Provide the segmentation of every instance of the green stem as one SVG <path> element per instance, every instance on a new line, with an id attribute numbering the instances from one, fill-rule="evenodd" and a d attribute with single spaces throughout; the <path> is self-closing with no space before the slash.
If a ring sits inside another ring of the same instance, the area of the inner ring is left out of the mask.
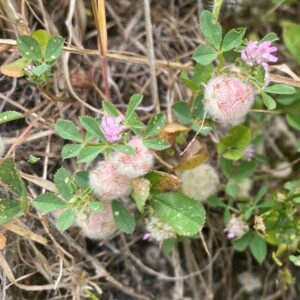
<path id="1" fill-rule="evenodd" d="M 212 12 L 214 19 L 215 23 L 216 21 L 217 23 L 218 19 L 220 12 L 223 0 L 214 0 L 213 10 Z"/>
<path id="2" fill-rule="evenodd" d="M 223 54 L 221 51 L 219 54 L 219 63 L 218 67 L 217 72 L 220 72 L 223 66 Z"/>

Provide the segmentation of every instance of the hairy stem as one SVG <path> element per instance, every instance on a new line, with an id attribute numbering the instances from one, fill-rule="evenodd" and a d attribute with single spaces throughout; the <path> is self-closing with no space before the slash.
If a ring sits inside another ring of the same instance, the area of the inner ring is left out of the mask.
<path id="1" fill-rule="evenodd" d="M 223 1 L 224 0 L 214 0 L 213 11 L 212 11 L 215 22 L 219 21 L 218 20 L 218 19 L 220 12 Z"/>

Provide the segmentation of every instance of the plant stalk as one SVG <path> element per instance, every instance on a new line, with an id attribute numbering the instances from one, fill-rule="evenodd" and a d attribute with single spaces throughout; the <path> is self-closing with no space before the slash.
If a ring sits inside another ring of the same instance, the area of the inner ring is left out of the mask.
<path id="1" fill-rule="evenodd" d="M 212 12 L 214 19 L 215 22 L 217 22 L 219 17 L 220 11 L 222 6 L 223 0 L 214 0 L 213 10 Z"/>

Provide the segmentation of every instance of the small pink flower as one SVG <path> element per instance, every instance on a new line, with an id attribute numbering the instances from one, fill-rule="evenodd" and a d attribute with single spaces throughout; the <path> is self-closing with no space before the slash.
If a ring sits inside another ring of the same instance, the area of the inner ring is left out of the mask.
<path id="1" fill-rule="evenodd" d="M 241 57 L 245 62 L 248 66 L 261 65 L 267 67 L 269 62 L 277 62 L 278 58 L 271 53 L 277 52 L 277 48 L 272 46 L 272 43 L 269 41 L 265 41 L 259 44 L 258 43 L 257 41 L 250 41 L 245 49 L 241 52 Z"/>
<path id="2" fill-rule="evenodd" d="M 112 143 L 119 141 L 122 137 L 122 131 L 126 129 L 126 126 L 120 124 L 124 118 L 123 114 L 117 117 L 109 116 L 105 116 L 105 114 L 102 118 L 101 128 L 105 136 L 106 140 Z"/>
<path id="3" fill-rule="evenodd" d="M 90 185 L 94 192 L 97 197 L 102 200 L 109 200 L 121 198 L 130 195 L 131 191 L 131 179 L 124 175 L 119 172 L 116 164 L 108 161 L 101 161 L 94 170 L 90 171 L 89 176 L 89 181 Z"/>
<path id="4" fill-rule="evenodd" d="M 231 76 L 227 75 L 223 75 L 214 78 L 209 81 L 206 87 L 205 92 L 205 98 L 204 102 L 205 110 L 213 117 L 218 121 L 227 124 L 235 125 L 241 123 L 244 117 L 249 111 L 253 103 L 254 99 L 254 91 L 251 85 L 247 83 L 236 77 Z"/>
<path id="5" fill-rule="evenodd" d="M 128 145 L 132 146 L 136 151 L 135 155 L 127 154 L 122 153 L 118 152 L 112 154 L 109 159 L 110 161 L 114 162 L 118 169 L 118 172 L 130 178 L 135 178 L 144 175 L 150 171 L 153 166 L 154 162 L 154 158 L 153 154 L 144 144 L 141 138 L 135 136 L 129 141 Z"/>
<path id="6" fill-rule="evenodd" d="M 143 235 L 143 240 L 149 240 L 151 236 L 151 233 L 148 232 Z"/>
<path id="7" fill-rule="evenodd" d="M 244 159 L 247 161 L 251 161 L 253 158 L 255 153 L 255 149 L 253 145 L 251 143 L 245 150 Z"/>

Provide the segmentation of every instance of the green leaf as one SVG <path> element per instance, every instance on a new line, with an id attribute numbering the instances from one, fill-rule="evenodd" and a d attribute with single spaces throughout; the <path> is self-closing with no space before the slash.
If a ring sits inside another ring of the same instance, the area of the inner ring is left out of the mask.
<path id="1" fill-rule="evenodd" d="M 46 72 L 50 69 L 50 66 L 46 64 L 42 64 L 38 66 L 37 66 L 30 70 L 31 73 L 39 77 L 40 76 Z"/>
<path id="2" fill-rule="evenodd" d="M 56 223 L 57 228 L 61 231 L 64 231 L 71 227 L 74 222 L 75 218 L 75 214 L 74 210 L 70 208 L 71 209 L 67 209 L 57 218 Z"/>
<path id="3" fill-rule="evenodd" d="M 156 135 L 158 135 L 165 125 L 166 121 L 166 117 L 165 113 L 160 113 L 158 114 L 153 116 L 149 121 L 143 135 L 144 139 L 146 139 L 149 137 Z"/>
<path id="4" fill-rule="evenodd" d="M 131 96 L 129 102 L 126 114 L 126 121 L 130 120 L 134 115 L 133 114 L 135 110 L 140 104 L 143 99 L 143 95 L 139 94 L 135 94 Z"/>
<path id="5" fill-rule="evenodd" d="M 85 189 L 89 188 L 89 172 L 87 171 L 79 171 L 75 173 L 75 181 L 77 186 L 83 189 Z"/>
<path id="6" fill-rule="evenodd" d="M 205 211 L 203 207 L 200 203 L 193 199 L 189 197 L 179 193 L 173 192 L 168 192 L 170 193 L 165 193 L 153 195 L 152 203 L 152 207 L 162 220 L 171 226 L 175 230 L 177 234 L 191 236 L 197 234 L 202 228 L 204 224 L 205 220 Z"/>
<path id="7" fill-rule="evenodd" d="M 290 22 L 282 22 L 283 30 L 283 40 L 285 45 L 289 51 L 291 55 L 295 58 L 296 62 L 300 65 L 300 55 L 299 57 L 300 49 L 300 24 L 298 24 Z"/>
<path id="8" fill-rule="evenodd" d="M 43 213 L 47 213 L 66 208 L 68 205 L 67 203 L 62 200 L 58 197 L 51 193 L 45 193 L 36 197 L 33 203 L 33 204 L 37 210 Z"/>
<path id="9" fill-rule="evenodd" d="M 226 33 L 226 34 L 223 40 L 222 47 L 222 51 L 225 52 L 229 51 L 241 45 L 246 29 L 244 28 L 236 28 L 238 29 L 233 29 Z"/>
<path id="10" fill-rule="evenodd" d="M 126 122 L 126 126 L 132 129 L 137 130 L 144 129 L 146 127 L 140 120 L 135 112 L 133 112 L 131 117 L 129 121 L 127 119 Z"/>
<path id="11" fill-rule="evenodd" d="M 7 112 L 0 113 L 0 124 L 1 124 L 11 121 L 16 120 L 24 117 L 23 116 L 21 113 L 14 111 L 5 111 Z"/>
<path id="12" fill-rule="evenodd" d="M 205 111 L 203 101 L 203 97 L 202 95 L 198 95 L 195 99 L 194 102 L 193 115 L 196 120 L 202 120 L 204 117 L 204 113 Z M 196 133 L 198 131 L 197 129 Z"/>
<path id="13" fill-rule="evenodd" d="M 206 10 L 205 10 L 201 13 L 200 20 L 200 29 L 203 34 L 209 43 L 217 49 L 219 49 L 221 44 L 222 38 L 222 30 L 221 25 L 213 20 L 213 15 L 210 11 Z"/>
<path id="14" fill-rule="evenodd" d="M 172 107 L 173 110 L 178 121 L 182 123 L 183 124 L 191 124 L 193 120 L 193 117 L 189 107 L 187 103 L 183 101 L 177 101 Z"/>
<path id="15" fill-rule="evenodd" d="M 39 43 L 41 51 L 43 56 L 45 56 L 46 48 L 49 41 L 51 37 L 51 36 L 47 31 L 39 29 L 40 30 L 35 31 L 32 35 L 33 38 Z"/>
<path id="16" fill-rule="evenodd" d="M 97 212 L 98 212 L 98 213 L 103 211 L 103 204 L 101 202 L 97 201 L 90 201 L 88 204 L 89 207 L 92 211 Z"/>
<path id="17" fill-rule="evenodd" d="M 193 59 L 198 63 L 202 65 L 208 65 L 214 61 L 217 58 L 218 54 L 215 49 L 214 50 L 211 46 L 205 45 L 201 45 L 197 47 L 193 55 Z"/>
<path id="18" fill-rule="evenodd" d="M 71 184 L 73 179 L 71 174 L 66 169 L 61 167 L 62 168 L 58 169 L 54 176 L 54 181 L 55 185 L 59 192 L 66 200 L 70 200 L 73 196 L 73 191 L 72 186 Z"/>
<path id="19" fill-rule="evenodd" d="M 253 239 L 254 233 L 252 230 L 248 231 L 248 232 L 238 239 L 234 240 L 233 243 L 234 249 L 241 252 L 245 250 L 250 244 L 252 239 Z"/>
<path id="20" fill-rule="evenodd" d="M 150 181 L 142 177 L 140 178 L 133 179 L 132 184 L 133 189 L 132 196 L 136 204 L 139 211 L 142 212 L 144 211 L 144 207 L 147 199 L 148 199 L 150 191 Z"/>
<path id="21" fill-rule="evenodd" d="M 36 157 L 30 154 L 27 161 L 29 162 L 27 163 L 34 164 L 35 164 L 40 161 L 40 157 Z"/>
<path id="22" fill-rule="evenodd" d="M 33 61 L 39 61 L 43 59 L 39 43 L 33 37 L 26 35 L 22 35 L 17 38 L 17 47 L 20 52 L 22 55 L 24 57 Z"/>
<path id="23" fill-rule="evenodd" d="M 234 165 L 233 161 L 228 160 L 222 157 L 221 160 L 221 169 L 224 174 L 227 178 L 234 179 L 238 179 L 236 180 L 243 179 L 249 177 L 251 177 L 256 170 L 258 163 L 254 161 L 241 161 L 237 164 L 235 163 Z"/>
<path id="24" fill-rule="evenodd" d="M 109 115 L 111 115 L 115 117 L 118 117 L 119 116 L 119 112 L 114 105 L 110 102 L 106 101 L 102 101 L 102 107 L 105 112 Z"/>
<path id="25" fill-rule="evenodd" d="M 233 127 L 228 135 L 222 138 L 217 147 L 218 152 L 219 154 L 223 154 L 224 152 L 229 151 L 235 149 L 241 150 L 245 148 L 250 144 L 251 140 L 251 133 L 250 129 L 244 126 L 240 125 Z"/>
<path id="26" fill-rule="evenodd" d="M 84 116 L 80 117 L 80 122 L 81 124 L 86 130 L 90 135 L 93 138 L 97 138 L 102 141 L 105 141 L 105 137 L 103 133 L 100 128 L 100 122 L 93 118 L 89 116 Z"/>
<path id="27" fill-rule="evenodd" d="M 25 69 L 29 63 L 28 59 L 24 58 L 20 58 L 8 64 L 2 65 L 0 68 L 0 72 L 7 76 L 16 78 L 21 77 L 25 75 Z"/>
<path id="28" fill-rule="evenodd" d="M 63 146 L 62 151 L 62 158 L 65 159 L 74 157 L 78 156 L 83 146 L 80 144 L 67 144 Z"/>
<path id="29" fill-rule="evenodd" d="M 267 253 L 267 245 L 265 240 L 257 234 L 256 233 L 251 241 L 250 246 L 251 253 L 259 264 L 262 264 L 266 257 Z"/>
<path id="30" fill-rule="evenodd" d="M 211 127 L 200 125 L 196 123 L 194 123 L 193 125 L 192 123 L 192 128 L 196 133 L 201 135 L 206 136 L 214 129 Z"/>
<path id="31" fill-rule="evenodd" d="M 225 203 L 220 200 L 221 199 L 216 196 L 212 196 L 208 198 L 205 202 L 209 205 L 215 207 L 220 207 L 225 208 L 227 207 Z"/>
<path id="32" fill-rule="evenodd" d="M 81 163 L 90 161 L 94 159 L 108 147 L 105 145 L 91 145 L 89 146 L 84 146 L 80 151 L 78 156 L 79 160 Z"/>
<path id="33" fill-rule="evenodd" d="M 237 160 L 241 159 L 244 155 L 245 154 L 244 150 L 236 149 L 231 149 L 233 150 L 229 150 L 223 153 L 223 157 L 230 160 Z"/>
<path id="34" fill-rule="evenodd" d="M 0 180 L 5 184 L 12 189 L 12 191 L 16 193 L 19 197 L 27 198 L 27 192 L 26 187 L 24 183 L 19 174 L 19 172 L 17 168 L 13 159 L 9 158 L 9 159 L 2 160 L 0 163 Z"/>
<path id="35" fill-rule="evenodd" d="M 230 180 L 226 185 L 225 190 L 227 195 L 229 195 L 231 197 L 235 198 L 239 190 L 239 186 L 234 182 L 230 182 Z"/>
<path id="36" fill-rule="evenodd" d="M 112 203 L 112 209 L 115 223 L 119 228 L 119 229 L 128 234 L 132 234 L 134 232 L 135 226 L 135 221 L 126 208 L 123 203 L 117 200 L 113 200 Z"/>
<path id="37" fill-rule="evenodd" d="M 143 140 L 145 146 L 148 148 L 158 151 L 164 150 L 170 147 L 170 145 L 167 141 L 160 138 L 150 138 L 152 139 Z"/>
<path id="38" fill-rule="evenodd" d="M 268 93 L 279 94 L 284 94 L 288 95 L 296 93 L 296 89 L 293 87 L 288 85 L 282 84 L 277 84 L 265 88 L 264 91 L 264 92 Z"/>
<path id="39" fill-rule="evenodd" d="M 298 114 L 299 115 L 293 114 L 288 114 L 287 117 L 287 121 L 290 126 L 295 129 L 299 131 L 300 131 L 300 115 Z"/>
<path id="40" fill-rule="evenodd" d="M 194 72 L 192 78 L 192 82 L 199 84 L 204 83 L 206 83 L 211 77 L 211 76 L 213 69 L 213 65 L 211 64 L 204 65 L 195 63 L 197 64 L 195 65 L 194 69 Z"/>
<path id="41" fill-rule="evenodd" d="M 63 47 L 64 43 L 64 39 L 61 37 L 52 37 L 48 42 L 45 53 L 45 60 L 48 62 L 50 62 L 58 59 L 62 52 Z"/>
<path id="42" fill-rule="evenodd" d="M 162 246 L 162 250 L 164 254 L 164 255 L 168 256 L 166 255 L 170 254 L 173 248 L 177 243 L 177 240 L 174 238 L 171 238 L 163 240 Z"/>
<path id="43" fill-rule="evenodd" d="M 68 120 L 58 120 L 54 126 L 56 132 L 61 138 L 73 141 L 82 142 L 83 140 L 81 135 L 79 131 L 74 124 L 74 123 Z"/>
<path id="44" fill-rule="evenodd" d="M 270 96 L 264 92 L 261 92 L 262 99 L 264 103 L 269 110 L 272 110 L 276 108 L 276 103 L 274 99 Z"/>
<path id="45" fill-rule="evenodd" d="M 264 37 L 260 40 L 259 44 L 260 44 L 265 41 L 269 41 L 273 42 L 279 40 L 279 39 L 276 33 L 272 32 L 270 33 L 269 33 Z"/>
<path id="46" fill-rule="evenodd" d="M 136 153 L 135 148 L 129 145 L 114 144 L 111 148 L 116 151 L 121 152 L 126 154 L 135 155 Z"/>
<path id="47" fill-rule="evenodd" d="M 0 200 L 0 224 L 3 224 L 8 222 L 17 217 L 24 215 L 24 214 L 21 207 L 20 201 L 12 200 Z"/>

